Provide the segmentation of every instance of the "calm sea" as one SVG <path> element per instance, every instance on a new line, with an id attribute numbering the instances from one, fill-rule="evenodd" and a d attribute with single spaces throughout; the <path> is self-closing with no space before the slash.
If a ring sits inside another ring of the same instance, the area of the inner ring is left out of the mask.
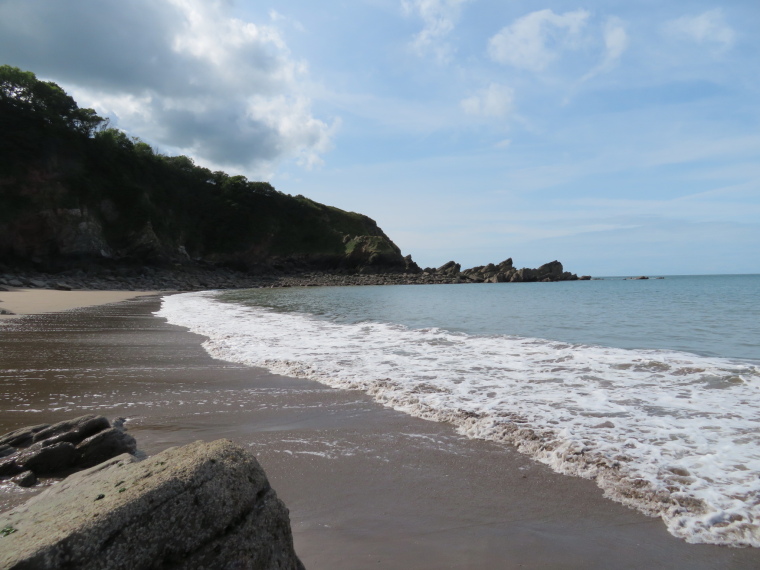
<path id="1" fill-rule="evenodd" d="M 760 546 L 760 275 L 680 276 L 646 280 L 603 279 L 589 282 L 270 289 L 195 293 L 166 297 L 159 315 L 208 337 L 205 347 L 215 357 L 316 380 L 340 388 L 365 390 L 384 404 L 429 420 L 452 422 L 468 436 L 512 443 L 525 453 L 563 473 L 595 479 L 608 496 L 663 519 L 672 533 L 693 542 Z"/>

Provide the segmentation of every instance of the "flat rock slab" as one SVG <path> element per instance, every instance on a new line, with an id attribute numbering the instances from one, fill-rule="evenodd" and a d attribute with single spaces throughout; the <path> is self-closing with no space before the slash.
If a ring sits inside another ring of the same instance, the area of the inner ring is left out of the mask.
<path id="1" fill-rule="evenodd" d="M 0 514 L 0 567 L 12 569 L 51 569 L 70 568 L 99 570 L 156 568 L 219 569 L 303 569 L 293 549 L 288 511 L 271 488 L 264 472 L 253 455 L 226 439 L 209 443 L 199 442 L 167 450 L 142 462 L 127 453 L 70 476 L 16 509 Z"/>

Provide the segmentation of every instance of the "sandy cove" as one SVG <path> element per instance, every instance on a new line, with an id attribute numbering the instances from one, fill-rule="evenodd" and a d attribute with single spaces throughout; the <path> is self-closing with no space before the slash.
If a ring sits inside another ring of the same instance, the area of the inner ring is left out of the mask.
<path id="1" fill-rule="evenodd" d="M 253 451 L 266 471 L 271 483 L 290 510 L 296 550 L 307 568 L 585 568 L 640 568 L 739 569 L 760 567 L 760 550 L 688 544 L 669 535 L 661 521 L 647 517 L 604 498 L 594 482 L 559 475 L 502 444 L 467 439 L 445 424 L 423 421 L 383 407 L 361 392 L 336 390 L 311 381 L 286 377 L 212 359 L 201 347 L 202 338 L 153 316 L 161 300 L 128 292 L 111 292 L 132 300 L 67 312 L 30 315 L 0 324 L 0 433 L 26 425 L 54 422 L 88 413 L 128 417 L 127 428 L 147 455 L 200 439 L 208 441 L 226 437 Z M 0 493 L 0 510 L 29 498 L 30 491 L 3 489 Z M 41 312 L 45 298 L 64 298 L 72 292 L 37 292 L 41 297 L 29 310 Z M 85 291 L 81 302 L 92 303 L 98 298 Z"/>

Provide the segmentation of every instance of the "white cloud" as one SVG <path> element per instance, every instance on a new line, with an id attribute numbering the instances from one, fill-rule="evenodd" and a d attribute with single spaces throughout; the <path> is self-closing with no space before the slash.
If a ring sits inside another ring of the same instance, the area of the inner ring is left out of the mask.
<path id="1" fill-rule="evenodd" d="M 473 96 L 460 101 L 463 109 L 467 114 L 486 117 L 501 118 L 505 117 L 513 111 L 514 107 L 514 90 L 507 86 L 493 83 Z"/>
<path id="2" fill-rule="evenodd" d="M 601 73 L 607 72 L 613 69 L 618 63 L 621 57 L 627 48 L 629 43 L 629 38 L 622 21 L 618 18 L 614 17 L 609 17 L 605 23 L 603 35 L 605 47 L 605 52 L 602 62 L 584 76 L 580 81 L 585 81 Z"/>
<path id="3" fill-rule="evenodd" d="M 228 16 L 227 3 L 198 0 L 132 0 L 128 3 L 59 2 L 55 0 L 8 0 L 0 5 L 0 54 L 22 54 L 7 62 L 28 69 L 47 79 L 56 81 L 74 94 L 80 105 L 94 107 L 101 114 L 117 117 L 116 125 L 150 142 L 191 155 L 200 162 L 244 171 L 251 176 L 270 175 L 282 161 L 294 160 L 307 167 L 320 163 L 320 157 L 329 147 L 334 128 L 312 115 L 306 91 L 307 65 L 293 57 L 274 23 L 279 17 L 271 15 L 267 26 Z M 104 26 L 102 22 L 118 22 L 118 27 Z"/>
<path id="4" fill-rule="evenodd" d="M 417 15 L 423 20 L 423 29 L 414 38 L 411 44 L 412 49 L 420 56 L 431 54 L 441 63 L 445 63 L 450 59 L 453 49 L 444 39 L 454 28 L 461 12 L 461 7 L 471 0 L 402 0 L 402 7 L 406 15 Z"/>
<path id="5" fill-rule="evenodd" d="M 489 40 L 489 55 L 494 61 L 534 71 L 541 71 L 557 58 L 563 49 L 572 49 L 578 46 L 581 33 L 589 17 L 589 12 L 582 10 L 557 14 L 548 8 L 525 15 L 501 30 Z"/>
<path id="6" fill-rule="evenodd" d="M 669 22 L 665 26 L 665 33 L 679 39 L 685 39 L 704 44 L 711 44 L 722 50 L 730 48 L 735 43 L 736 33 L 726 22 L 721 9 L 714 9 L 695 16 L 684 16 Z"/>

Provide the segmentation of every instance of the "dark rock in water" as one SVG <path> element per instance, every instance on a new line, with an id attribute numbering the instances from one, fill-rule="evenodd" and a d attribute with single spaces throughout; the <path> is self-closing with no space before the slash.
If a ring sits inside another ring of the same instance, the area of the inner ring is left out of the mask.
<path id="1" fill-rule="evenodd" d="M 269 484 L 266 475 L 254 457 L 244 449 L 226 440 L 211 443 L 197 442 L 183 447 L 173 448 L 141 462 L 126 454 L 71 476 L 12 511 L 0 514 L 0 528 L 12 529 L 2 540 L 0 567 L 45 569 L 72 568 L 94 570 L 160 568 L 299 569 L 303 567 L 293 549 L 288 511 Z"/>
<path id="2" fill-rule="evenodd" d="M 33 436 L 40 431 L 49 427 L 49 424 L 41 424 L 39 425 L 26 427 L 18 429 L 0 436 L 0 444 L 5 444 L 14 447 L 25 447 L 32 444 L 34 441 Z"/>
<path id="3" fill-rule="evenodd" d="M 112 428 L 105 416 L 87 415 L 71 420 L 67 420 L 51 425 L 45 424 L 18 429 L 0 437 L 0 477 L 14 476 L 28 469 L 37 475 L 54 476 L 66 475 L 73 469 L 81 469 L 92 466 L 122 453 L 135 453 L 136 443 L 133 437 L 125 433 L 121 428 L 123 421 L 119 422 L 119 428 Z"/>
<path id="4" fill-rule="evenodd" d="M 0 459 L 0 477 L 14 476 L 23 471 L 15 461 L 17 454 L 13 454 L 13 455 L 5 457 L 2 459 Z"/>
<path id="5" fill-rule="evenodd" d="M 37 482 L 37 477 L 34 472 L 30 471 L 25 471 L 11 478 L 10 481 L 21 487 L 30 487 L 34 486 Z"/>
<path id="6" fill-rule="evenodd" d="M 30 470 L 39 475 L 51 475 L 67 469 L 75 463 L 78 455 L 76 448 L 71 442 L 61 442 L 46 446 L 41 442 L 30 447 L 19 453 L 15 460 L 16 464 L 23 470 Z"/>
<path id="7" fill-rule="evenodd" d="M 0 458 L 7 457 L 5 456 L 11 455 L 16 452 L 15 448 L 9 445 L 5 444 L 0 444 Z"/>
<path id="8" fill-rule="evenodd" d="M 78 453 L 77 467 L 90 467 L 102 462 L 115 456 L 125 453 L 134 454 L 136 450 L 136 441 L 132 436 L 117 428 L 109 428 L 94 435 L 84 440 L 75 447 Z"/>
<path id="9" fill-rule="evenodd" d="M 57 423 L 35 433 L 33 440 L 35 442 L 57 437 L 62 441 L 69 441 L 73 443 L 78 443 L 92 435 L 110 427 L 110 423 L 104 416 L 86 415 L 72 420 L 68 420 Z"/>
<path id="10" fill-rule="evenodd" d="M 496 265 L 492 264 L 475 267 L 462 271 L 461 275 L 471 282 L 502 283 L 539 282 L 574 281 L 579 279 L 577 275 L 564 271 L 562 264 L 556 260 L 545 264 L 536 269 L 526 268 L 519 269 L 514 268 L 512 257 Z"/>

